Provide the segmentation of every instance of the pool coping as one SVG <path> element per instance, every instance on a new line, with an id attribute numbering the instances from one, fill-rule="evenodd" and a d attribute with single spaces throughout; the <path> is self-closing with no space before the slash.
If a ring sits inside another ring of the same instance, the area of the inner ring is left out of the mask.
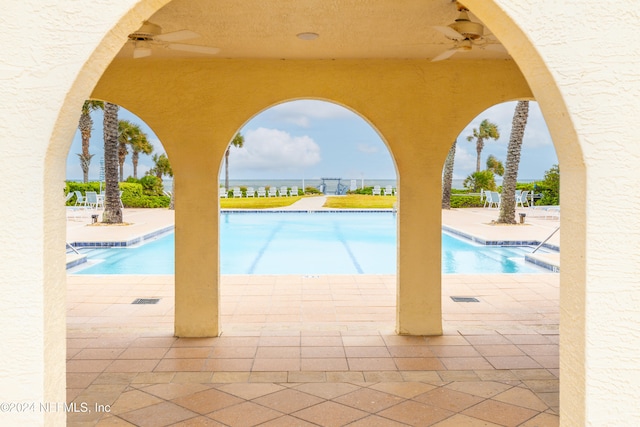
<path id="1" fill-rule="evenodd" d="M 171 226 L 162 227 L 145 234 L 135 236 L 128 240 L 116 241 L 108 241 L 104 240 L 100 241 L 78 241 L 70 242 L 70 245 L 76 248 L 92 248 L 96 249 L 100 248 L 123 247 L 131 246 L 169 232 L 175 229 L 175 225 L 169 225 Z"/>
<path id="2" fill-rule="evenodd" d="M 442 225 L 442 229 L 452 234 L 465 238 L 481 245 L 490 246 L 537 246 L 541 244 L 541 241 L 532 239 L 533 240 L 487 240 L 481 237 L 475 236 L 452 227 L 444 225 Z M 545 243 L 541 247 L 557 252 L 560 252 L 560 248 L 556 245 Z"/>

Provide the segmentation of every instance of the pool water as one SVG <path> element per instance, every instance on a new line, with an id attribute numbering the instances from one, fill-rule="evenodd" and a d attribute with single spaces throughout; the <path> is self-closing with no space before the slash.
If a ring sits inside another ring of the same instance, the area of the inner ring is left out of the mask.
<path id="1" fill-rule="evenodd" d="M 220 258 L 222 274 L 395 274 L 397 257 L 396 244 L 396 215 L 388 212 L 328 213 L 221 213 L 220 224 Z M 174 232 L 159 238 L 135 247 L 87 250 L 88 262 L 73 270 L 72 274 L 174 274 Z M 443 233 L 443 248 L 442 255 L 443 273 L 538 273 L 546 271 L 524 262 L 524 249 L 511 247 L 486 247 Z"/>

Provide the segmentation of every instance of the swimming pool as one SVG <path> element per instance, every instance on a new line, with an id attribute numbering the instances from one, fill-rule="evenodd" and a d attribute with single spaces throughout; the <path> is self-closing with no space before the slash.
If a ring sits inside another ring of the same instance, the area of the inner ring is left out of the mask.
<path id="1" fill-rule="evenodd" d="M 396 217 L 392 212 L 324 213 L 232 213 L 222 212 L 220 218 L 221 274 L 395 274 L 397 257 L 396 244 Z M 72 270 L 71 274 L 174 274 L 174 234 L 171 233 L 136 247 L 87 250 L 88 262 Z M 443 250 L 442 255 L 443 273 L 538 273 L 546 271 L 524 262 L 524 253 L 521 248 L 507 247 L 486 247 L 443 233 Z"/>

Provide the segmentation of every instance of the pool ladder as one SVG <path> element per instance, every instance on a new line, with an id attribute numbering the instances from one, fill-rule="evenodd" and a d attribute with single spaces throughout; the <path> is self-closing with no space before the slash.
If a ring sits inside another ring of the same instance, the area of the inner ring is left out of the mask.
<path id="1" fill-rule="evenodd" d="M 532 252 L 532 254 L 536 252 L 539 249 L 560 229 L 560 226 L 558 226 L 546 239 L 536 246 L 536 247 Z"/>
<path id="2" fill-rule="evenodd" d="M 66 242 L 66 246 L 70 248 L 71 248 L 72 251 L 79 255 L 81 254 L 70 244 L 71 243 Z"/>

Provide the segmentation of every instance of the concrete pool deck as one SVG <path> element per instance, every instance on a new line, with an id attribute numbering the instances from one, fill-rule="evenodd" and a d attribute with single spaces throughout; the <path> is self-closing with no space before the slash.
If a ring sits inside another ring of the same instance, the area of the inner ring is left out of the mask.
<path id="1" fill-rule="evenodd" d="M 558 426 L 559 275 L 550 273 L 529 275 L 443 275 L 443 337 L 411 337 L 394 335 L 396 286 L 394 275 L 285 276 L 227 275 L 221 277 L 221 337 L 190 339 L 173 337 L 174 276 L 68 276 L 67 319 L 67 402 L 108 405 L 109 412 L 68 413 L 68 426 L 156 426 L 160 425 L 263 426 Z M 532 220 L 530 226 L 506 227 L 488 225 L 497 211 L 476 210 L 443 212 L 443 223 L 482 236 L 517 231 L 517 237 L 533 235 L 532 229 L 545 238 L 559 223 L 554 220 Z M 104 239 L 107 228 L 124 240 L 132 236 L 121 229 L 145 234 L 172 223 L 173 211 L 125 209 L 125 220 L 136 224 L 128 227 L 100 227 L 70 224 L 70 239 Z M 131 304 L 136 298 L 158 298 L 157 304 Z M 452 296 L 476 297 L 479 302 L 453 302 Z"/>

